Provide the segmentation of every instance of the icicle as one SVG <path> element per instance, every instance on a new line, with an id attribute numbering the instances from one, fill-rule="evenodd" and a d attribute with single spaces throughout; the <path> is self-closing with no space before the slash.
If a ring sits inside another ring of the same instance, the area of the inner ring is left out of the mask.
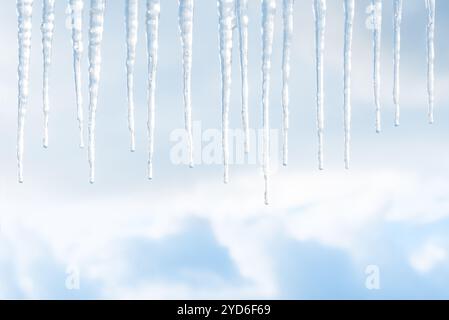
<path id="1" fill-rule="evenodd" d="M 231 88 L 231 83 L 232 79 L 231 75 L 232 69 L 232 57 L 233 35 L 235 5 L 234 0 L 218 0 L 219 22 L 220 44 L 220 52 L 221 72 L 222 84 L 221 82 L 222 92 L 222 140 L 223 150 L 224 172 L 224 182 L 228 184 L 229 168 L 229 144 L 228 140 L 229 120 L 229 111 Z"/>
<path id="2" fill-rule="evenodd" d="M 73 57 L 73 65 L 75 81 L 76 100 L 77 108 L 77 119 L 79 127 L 80 135 L 80 147 L 83 148 L 84 146 L 84 117 L 82 103 L 82 95 L 81 72 L 81 57 L 83 52 L 82 29 L 82 16 L 84 4 L 84 0 L 70 0 L 71 18 L 72 37 Z"/>
<path id="3" fill-rule="evenodd" d="M 95 137 L 96 115 L 101 67 L 101 45 L 103 34 L 105 4 L 105 0 L 91 0 L 90 5 L 90 17 L 89 40 L 89 119 L 89 145 L 88 152 L 90 168 L 90 182 L 95 183 Z"/>
<path id="4" fill-rule="evenodd" d="M 317 98 L 317 118 L 318 140 L 318 155 L 319 169 L 323 170 L 323 140 L 324 118 L 324 112 L 323 108 L 324 100 L 323 71 L 324 40 L 326 16 L 326 0 L 314 0 L 315 27 L 316 53 L 316 63 L 317 85 L 316 100 Z"/>
<path id="5" fill-rule="evenodd" d="M 46 149 L 48 146 L 48 125 L 50 105 L 49 104 L 49 70 L 51 63 L 52 46 L 54 27 L 54 10 L 55 0 L 43 0 L 43 12 L 41 28 L 42 35 L 43 59 L 43 101 L 44 123 L 44 132 L 43 145 Z"/>
<path id="6" fill-rule="evenodd" d="M 380 73 L 381 37 L 382 15 L 382 0 L 372 0 L 373 36 L 374 65 L 373 81 L 374 85 L 374 95 L 376 114 L 376 132 L 380 133 L 381 129 L 381 119 L 380 90 Z"/>
<path id="7" fill-rule="evenodd" d="M 434 47 L 435 25 L 435 0 L 426 0 L 426 5 L 428 13 L 427 30 L 427 66 L 428 70 L 427 73 L 427 77 L 428 105 L 429 103 L 428 115 L 429 123 L 433 124 L 434 120 L 434 70 L 435 52 Z"/>
<path id="8" fill-rule="evenodd" d="M 138 31 L 138 0 L 126 0 L 126 31 L 127 53 L 126 72 L 127 70 L 127 87 L 128 109 L 128 124 L 131 137 L 131 146 L 130 148 L 133 153 L 135 150 L 135 136 L 134 113 L 134 70 L 136 54 L 136 50 Z"/>
<path id="9" fill-rule="evenodd" d="M 156 77 L 158 54 L 158 32 L 159 26 L 160 4 L 160 0 L 147 0 L 146 19 L 147 46 L 148 62 L 148 133 L 149 143 L 148 178 L 152 180 L 153 174 L 153 162 L 154 140 L 155 112 L 155 99 Z"/>
<path id="10" fill-rule="evenodd" d="M 351 79 L 352 57 L 352 42 L 353 26 L 355 6 L 355 0 L 345 0 L 344 4 L 345 18 L 344 62 L 344 121 L 345 149 L 344 154 L 345 168 L 349 170 L 350 156 L 350 145 L 351 113 Z"/>
<path id="11" fill-rule="evenodd" d="M 178 0 L 179 8 L 179 24 L 183 53 L 183 67 L 184 89 L 185 126 L 188 137 L 189 161 L 190 167 L 193 167 L 194 163 L 193 156 L 193 139 L 192 126 L 191 93 L 191 81 L 192 59 L 192 48 L 193 28 L 194 6 L 194 0 Z"/>
<path id="12" fill-rule="evenodd" d="M 29 92 L 29 81 L 30 61 L 32 26 L 32 14 L 33 0 L 18 0 L 17 3 L 18 25 L 18 45 L 19 49 L 18 82 L 18 122 L 17 145 L 18 173 L 18 180 L 21 184 L 23 181 L 23 164 L 24 142 L 24 134 L 25 118 L 27 107 Z"/>
<path id="13" fill-rule="evenodd" d="M 268 204 L 269 200 L 269 168 L 270 156 L 269 151 L 270 146 L 269 135 L 270 131 L 269 118 L 269 101 L 270 83 L 271 79 L 270 75 L 271 69 L 271 62 L 273 45 L 274 29 L 274 24 L 276 9 L 276 0 L 263 0 L 262 5 L 262 44 L 263 48 L 262 59 L 263 93 L 262 92 L 263 115 L 263 169 L 265 184 L 265 204 Z"/>
<path id="14" fill-rule="evenodd" d="M 282 95 L 283 117 L 283 165 L 286 166 L 288 162 L 288 139 L 289 117 L 289 89 L 288 85 L 290 74 L 290 61 L 291 47 L 293 32 L 293 8 L 294 0 L 283 0 L 283 29 L 284 27 L 283 46 L 282 71 L 283 77 Z"/>
<path id="15" fill-rule="evenodd" d="M 237 0 L 237 22 L 239 33 L 240 64 L 241 73 L 242 89 L 241 95 L 242 103 L 242 121 L 245 139 L 245 143 L 244 147 L 245 153 L 249 153 L 249 149 L 250 145 L 249 140 L 250 140 L 249 135 L 248 95 L 248 0 Z"/>
<path id="16" fill-rule="evenodd" d="M 400 83 L 400 58 L 401 32 L 402 12 L 403 0 L 395 0 L 394 5 L 394 82 L 393 97 L 395 108 L 395 125 L 399 127 L 400 121 L 400 107 L 399 103 Z"/>

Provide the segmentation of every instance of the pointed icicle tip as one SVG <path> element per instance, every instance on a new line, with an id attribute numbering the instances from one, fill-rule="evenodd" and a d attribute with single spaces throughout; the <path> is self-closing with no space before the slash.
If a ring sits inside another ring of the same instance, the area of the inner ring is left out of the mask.
<path id="1" fill-rule="evenodd" d="M 315 30 L 315 45 L 316 67 L 316 97 L 317 119 L 318 150 L 318 166 L 319 170 L 323 170 L 324 154 L 324 146 L 323 148 L 324 140 L 324 86 L 323 75 L 324 63 L 323 61 L 324 57 L 325 35 L 327 0 L 314 0 Z"/>
<path id="2" fill-rule="evenodd" d="M 351 130 L 351 115 L 352 111 L 351 90 L 352 53 L 353 24 L 354 21 L 355 7 L 355 0 L 345 0 L 344 5 L 345 22 L 344 25 L 344 88 L 343 92 L 344 100 L 344 158 L 345 168 L 348 169 L 350 160 Z"/>
<path id="3" fill-rule="evenodd" d="M 18 117 L 17 140 L 17 157 L 19 182 L 23 182 L 23 170 L 24 148 L 25 124 L 25 119 L 28 107 L 29 87 L 30 60 L 32 32 L 32 20 L 33 0 L 18 0 L 17 3 L 18 25 L 18 87 Z"/>
<path id="4" fill-rule="evenodd" d="M 126 63 L 127 85 L 128 119 L 128 126 L 130 134 L 130 151 L 134 152 L 136 147 L 135 144 L 135 131 L 134 108 L 134 74 L 138 33 L 138 12 L 139 14 L 138 0 L 126 0 L 125 16 L 126 36 L 126 42 L 127 52 Z"/>
<path id="5" fill-rule="evenodd" d="M 81 64 L 82 54 L 84 50 L 82 37 L 83 31 L 82 33 L 84 0 L 69 0 L 71 20 L 70 23 L 72 43 L 73 59 L 73 68 L 75 84 L 76 106 L 76 110 L 79 134 L 79 145 L 80 149 L 84 149 L 84 117 L 82 93 L 82 79 Z"/>
<path id="6" fill-rule="evenodd" d="M 248 20 L 248 0 L 237 0 L 236 5 L 236 15 L 239 38 L 239 51 L 240 61 L 241 83 L 241 95 L 242 109 L 241 113 L 243 130 L 245 139 L 244 144 L 244 151 L 246 155 L 249 154 L 250 148 L 249 125 L 248 96 Z"/>
<path id="7" fill-rule="evenodd" d="M 88 131 L 89 135 L 88 156 L 88 160 L 90 167 L 90 179 L 93 184 L 95 170 L 96 134 L 96 116 L 98 101 L 98 97 L 101 69 L 101 45 L 103 37 L 104 21 L 104 17 L 106 1 L 104 0 L 92 0 L 90 10 L 89 42 L 89 122 Z"/>
<path id="8" fill-rule="evenodd" d="M 290 68 L 291 47 L 293 35 L 293 17 L 294 9 L 293 11 L 294 0 L 283 0 L 283 42 L 282 65 L 282 116 L 283 152 L 282 150 L 283 158 L 283 166 L 287 166 L 288 162 L 288 140 L 289 118 L 289 90 Z"/>
<path id="9" fill-rule="evenodd" d="M 394 3 L 394 52 L 393 56 L 394 72 L 393 98 L 393 100 L 395 107 L 395 127 L 398 127 L 400 123 L 400 106 L 399 102 L 400 88 L 400 65 L 401 33 L 402 13 L 402 9 L 403 5 L 402 0 L 395 0 Z"/>
<path id="10" fill-rule="evenodd" d="M 183 94 L 184 102 L 184 110 L 185 126 L 188 136 L 189 157 L 190 167 L 193 167 L 193 148 L 192 115 L 191 81 L 192 67 L 192 52 L 193 30 L 194 8 L 194 0 L 178 0 L 179 9 L 178 14 L 179 26 L 182 49 L 183 80 L 184 84 Z"/>
<path id="11" fill-rule="evenodd" d="M 229 117 L 230 101 L 232 81 L 232 60 L 233 38 L 233 32 L 235 16 L 235 4 L 233 0 L 218 0 L 219 30 L 219 50 L 221 77 L 221 98 L 222 120 L 222 147 L 224 170 L 224 183 L 228 183 L 229 167 Z"/>
<path id="12" fill-rule="evenodd" d="M 435 80 L 434 72 L 435 62 L 435 47 L 434 43 L 435 35 L 435 15 L 436 11 L 435 4 L 435 0 L 426 0 L 426 5 L 428 17 L 427 18 L 427 82 L 428 104 L 428 118 L 429 124 L 434 124 L 434 102 Z"/>
<path id="13" fill-rule="evenodd" d="M 265 201 L 268 202 L 269 184 L 268 185 L 270 169 L 270 118 L 269 111 L 271 76 L 272 55 L 273 49 L 273 43 L 275 23 L 276 7 L 276 0 L 263 0 L 262 5 L 262 64 L 261 68 L 262 74 L 262 97 L 263 141 L 263 167 L 262 165 L 265 183 Z"/>
<path id="14" fill-rule="evenodd" d="M 148 81 L 148 88 L 147 92 L 148 112 L 147 130 L 148 136 L 148 177 L 150 181 L 153 177 L 153 160 L 155 136 L 156 92 L 156 80 L 158 61 L 159 31 L 159 20 L 161 7 L 160 6 L 160 0 L 147 0 L 146 7 L 146 31 L 147 53 Z"/>

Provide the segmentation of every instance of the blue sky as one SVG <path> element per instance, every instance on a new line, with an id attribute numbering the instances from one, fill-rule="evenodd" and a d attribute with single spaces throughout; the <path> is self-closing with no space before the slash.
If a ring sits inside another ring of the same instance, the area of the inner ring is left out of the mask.
<path id="1" fill-rule="evenodd" d="M 382 48 L 382 134 L 375 134 L 372 83 L 371 33 L 365 25 L 368 0 L 356 0 L 353 59 L 353 117 L 351 170 L 345 170 L 343 160 L 342 93 L 343 1 L 328 1 L 325 62 L 325 171 L 317 171 L 313 16 L 311 0 L 295 1 L 294 44 L 292 50 L 290 160 L 287 168 L 280 167 L 281 89 L 281 55 L 282 51 L 281 0 L 278 5 L 274 46 L 271 99 L 271 124 L 274 131 L 271 205 L 263 204 L 263 178 L 258 164 L 231 165 L 229 185 L 222 184 L 222 165 L 197 164 L 193 169 L 173 163 L 170 155 L 174 145 L 169 136 L 183 128 L 181 53 L 177 23 L 177 1 L 163 1 L 161 11 L 154 180 L 146 180 L 146 69 L 143 0 L 141 6 L 136 78 L 136 123 L 137 151 L 130 154 L 126 107 L 124 1 L 108 1 L 105 22 L 102 75 L 97 118 L 97 183 L 89 185 L 86 150 L 79 150 L 69 30 L 65 27 L 66 1 L 56 0 L 56 24 L 51 81 L 50 149 L 41 148 L 43 123 L 41 91 L 42 60 L 39 28 L 41 16 L 40 1 L 35 1 L 29 111 L 26 122 L 25 184 L 19 185 L 16 178 L 17 53 L 15 1 L 2 1 L 0 15 L 2 47 L 0 62 L 0 298 L 235 298 L 338 299 L 449 298 L 449 234 L 449 165 L 447 112 L 449 79 L 447 59 L 449 48 L 445 33 L 448 29 L 449 2 L 437 1 L 436 44 L 436 123 L 427 125 L 426 66 L 426 12 L 423 0 L 404 0 L 401 77 L 401 126 L 395 129 L 392 93 L 392 1 L 384 1 Z M 197 0 L 194 31 L 193 66 L 193 119 L 201 128 L 195 150 L 202 150 L 208 141 L 201 141 L 202 132 L 221 128 L 217 11 L 215 1 Z M 260 1 L 250 0 L 249 68 L 250 84 L 250 126 L 257 130 L 261 127 Z M 237 52 L 235 48 L 230 128 L 240 129 L 240 82 Z M 366 286 L 370 266 L 377 267 L 380 287 L 371 291 Z M 87 102 L 87 51 L 83 58 L 84 97 Z M 67 281 L 79 275 L 79 289 L 70 290 Z"/>

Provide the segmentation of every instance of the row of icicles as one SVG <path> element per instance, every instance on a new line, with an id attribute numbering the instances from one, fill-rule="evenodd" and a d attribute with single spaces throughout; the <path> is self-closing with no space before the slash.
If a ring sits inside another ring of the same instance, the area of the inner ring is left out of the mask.
<path id="1" fill-rule="evenodd" d="M 222 134 L 224 173 L 224 183 L 229 181 L 229 161 L 228 138 L 233 36 L 236 26 L 240 51 L 242 124 L 245 135 L 245 152 L 249 153 L 248 98 L 248 0 L 218 0 L 218 17 L 219 21 L 222 103 Z M 101 48 L 106 0 L 90 0 L 89 48 L 88 52 L 89 68 L 89 93 L 88 156 L 90 168 L 90 183 L 95 182 L 95 125 L 101 63 Z M 33 0 L 17 0 L 19 59 L 18 133 L 17 140 L 18 174 L 19 182 L 23 182 L 24 125 L 29 89 L 29 73 L 31 44 Z M 268 203 L 269 157 L 269 101 L 270 77 L 276 8 L 276 0 L 261 0 L 262 18 L 262 65 L 263 149 L 263 170 L 265 182 L 265 203 Z M 158 29 L 161 6 L 159 0 L 146 0 L 146 32 L 148 63 L 148 178 L 153 179 L 152 162 L 154 147 L 156 73 L 158 60 Z M 179 25 L 183 63 L 185 128 L 188 138 L 189 162 L 193 166 L 192 111 L 191 102 L 192 40 L 194 16 L 194 0 L 178 0 L 179 10 Z M 314 0 L 316 53 L 318 153 L 319 168 L 323 169 L 324 90 L 323 83 L 323 55 L 325 40 L 326 10 L 326 0 Z M 294 0 L 282 0 L 283 17 L 282 96 L 283 122 L 283 164 L 287 166 L 288 158 L 289 96 L 290 56 L 293 30 Z M 351 68 L 352 40 L 355 0 L 344 0 L 344 121 L 345 143 L 345 167 L 349 169 L 351 112 Z M 128 122 L 131 139 L 131 151 L 135 150 L 133 77 L 136 53 L 139 0 L 126 0 L 125 19 L 126 18 Z M 82 33 L 84 0 L 68 0 L 70 4 L 77 113 L 80 135 L 80 147 L 84 146 L 84 124 L 81 73 L 81 59 L 83 51 Z M 44 147 L 48 147 L 49 82 L 54 26 L 55 0 L 43 0 L 43 11 L 41 28 L 44 66 L 43 77 Z M 376 117 L 376 131 L 380 132 L 380 60 L 382 9 L 382 0 L 372 0 L 370 8 L 373 36 L 374 67 L 373 76 Z M 435 0 L 425 0 L 428 14 L 427 32 L 429 121 L 433 123 L 434 87 L 434 36 Z M 395 124 L 399 126 L 399 91 L 400 31 L 402 16 L 402 0 L 394 0 L 394 84 Z"/>

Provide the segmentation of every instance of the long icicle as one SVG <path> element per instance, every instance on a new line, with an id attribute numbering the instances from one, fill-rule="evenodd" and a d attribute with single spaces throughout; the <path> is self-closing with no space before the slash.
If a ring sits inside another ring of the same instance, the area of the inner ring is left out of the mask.
<path id="1" fill-rule="evenodd" d="M 73 58 L 73 64 L 75 83 L 76 98 L 77 112 L 77 118 L 79 129 L 80 148 L 84 148 L 84 116 L 83 107 L 82 88 L 81 65 L 81 59 L 84 48 L 83 46 L 82 33 L 82 17 L 84 5 L 84 0 L 70 0 L 71 22 L 72 36 Z"/>
<path id="2" fill-rule="evenodd" d="M 188 140 L 189 162 L 190 167 L 194 167 L 193 150 L 192 114 L 191 83 L 192 59 L 193 26 L 194 10 L 194 0 L 178 0 L 179 10 L 179 25 L 183 54 L 183 69 L 184 91 L 183 95 L 184 99 L 185 125 Z"/>
<path id="3" fill-rule="evenodd" d="M 250 144 L 249 131 L 249 122 L 248 99 L 248 26 L 249 22 L 248 13 L 248 0 L 237 0 L 236 11 L 237 9 L 237 22 L 239 33 L 239 42 L 240 60 L 241 82 L 242 90 L 241 88 L 242 112 L 242 121 L 245 139 L 244 145 L 244 149 L 245 153 L 249 153 Z"/>
<path id="4" fill-rule="evenodd" d="M 262 0 L 262 45 L 263 49 L 262 56 L 262 75 L 263 79 L 262 88 L 263 92 L 262 94 L 263 116 L 263 171 L 265 183 L 265 204 L 268 205 L 269 201 L 269 178 L 270 146 L 269 135 L 270 135 L 269 112 L 269 105 L 271 74 L 271 62 L 273 46 L 274 30 L 274 24 L 276 9 L 276 0 Z"/>
<path id="5" fill-rule="evenodd" d="M 403 0 L 395 0 L 394 3 L 394 81 L 393 96 L 393 100 L 395 107 L 395 126 L 399 126 L 400 122 L 400 106 L 399 102 L 400 86 L 400 60 L 401 38 L 401 30 L 402 14 Z"/>
<path id="6" fill-rule="evenodd" d="M 90 182 L 95 183 L 95 139 L 96 117 L 100 76 L 101 66 L 101 44 L 103 36 L 105 5 L 105 0 L 91 0 L 90 5 L 90 18 L 89 41 L 89 141 L 88 154 L 90 169 Z"/>
<path id="7" fill-rule="evenodd" d="M 355 0 L 345 0 L 344 5 L 345 18 L 344 53 L 344 142 L 345 140 L 344 156 L 345 168 L 349 170 L 350 158 L 350 143 L 351 135 L 350 137 L 351 123 L 351 80 L 352 58 L 352 43 L 353 27 L 355 7 Z"/>
<path id="8" fill-rule="evenodd" d="M 323 71 L 324 66 L 323 63 L 325 34 L 326 14 L 326 0 L 314 0 L 315 28 L 316 54 L 316 66 L 317 86 L 316 90 L 317 110 L 317 120 L 318 142 L 318 166 L 321 171 L 323 168 L 323 141 L 324 119 L 324 94 Z"/>
<path id="9" fill-rule="evenodd" d="M 18 74 L 18 121 L 17 144 L 18 174 L 18 180 L 21 184 L 23 181 L 23 164 L 24 142 L 24 134 L 25 118 L 27 110 L 29 91 L 30 54 L 31 52 L 32 20 L 33 0 L 18 0 L 17 3 L 18 25 L 18 53 L 19 57 Z"/>
<path id="10" fill-rule="evenodd" d="M 158 37 L 159 27 L 160 5 L 160 0 L 147 0 L 146 15 L 146 30 L 147 44 L 148 66 L 148 140 L 149 138 L 148 145 L 148 178 L 153 179 L 153 164 L 154 142 L 155 112 L 155 98 L 156 76 L 158 57 Z"/>
<path id="11" fill-rule="evenodd" d="M 434 121 L 434 73 L 435 51 L 434 47 L 435 27 L 435 0 L 426 0 L 426 5 L 428 14 L 427 29 L 427 80 L 428 102 L 429 105 L 428 110 L 428 116 L 429 122 L 431 125 Z"/>
<path id="12" fill-rule="evenodd" d="M 375 124 L 377 133 L 380 133 L 381 129 L 381 115 L 380 92 L 380 70 L 381 64 L 380 60 L 381 52 L 381 38 L 382 16 L 382 0 L 372 0 L 373 34 L 374 67 L 373 75 L 374 93 L 375 106 L 376 118 L 376 122 Z"/>
<path id="13" fill-rule="evenodd" d="M 41 29 L 42 35 L 43 66 L 43 102 L 44 124 L 44 131 L 43 146 L 47 149 L 49 140 L 48 127 L 50 106 L 49 101 L 49 71 L 51 63 L 52 47 L 53 38 L 54 30 L 54 20 L 55 16 L 54 12 L 55 8 L 55 0 L 43 0 L 43 9 Z"/>
<path id="14" fill-rule="evenodd" d="M 127 56 L 126 62 L 127 84 L 128 120 L 128 125 L 130 133 L 130 148 L 133 153 L 135 150 L 135 131 L 134 108 L 134 73 L 136 54 L 136 50 L 138 35 L 138 7 L 139 3 L 138 0 L 126 0 L 125 19 L 126 34 Z"/>
<path id="15" fill-rule="evenodd" d="M 288 161 L 288 140 L 289 118 L 289 88 L 290 68 L 290 64 L 291 46 L 293 34 L 293 10 L 294 0 L 283 0 L 283 47 L 282 70 L 282 76 L 283 80 L 282 89 L 282 96 L 283 118 L 283 165 L 287 167 Z"/>
<path id="16" fill-rule="evenodd" d="M 229 123 L 229 111 L 232 76 L 231 78 L 232 66 L 233 29 L 234 23 L 235 4 L 234 0 L 218 0 L 219 25 L 220 43 L 221 84 L 222 98 L 222 141 L 224 170 L 224 182 L 228 184 L 229 176 L 229 143 L 228 139 Z"/>

